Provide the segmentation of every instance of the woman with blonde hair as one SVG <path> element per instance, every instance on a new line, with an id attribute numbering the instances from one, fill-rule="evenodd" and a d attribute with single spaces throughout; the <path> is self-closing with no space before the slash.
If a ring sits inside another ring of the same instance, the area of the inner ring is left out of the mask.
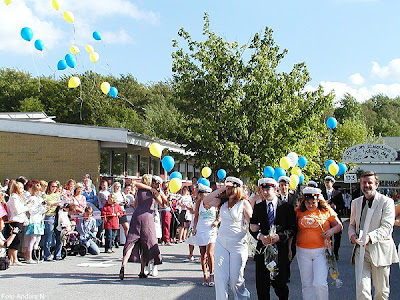
<path id="1" fill-rule="evenodd" d="M 18 249 L 21 243 L 22 239 L 22 233 L 24 222 L 26 225 L 29 221 L 26 214 L 32 204 L 27 202 L 26 206 L 23 196 L 24 191 L 24 187 L 21 182 L 17 182 L 11 186 L 10 193 L 10 197 L 7 203 L 8 219 L 10 222 L 6 229 L 6 236 L 10 236 L 11 233 L 15 227 L 18 227 L 18 232 L 9 247 L 8 253 L 11 265 L 23 265 L 18 260 L 17 253 L 18 255 Z"/>
<path id="2" fill-rule="evenodd" d="M 242 190 L 243 182 L 235 177 L 227 177 L 224 186 L 212 192 L 204 198 L 203 203 L 207 206 L 213 206 L 220 207 L 220 226 L 217 237 L 215 248 L 215 288 L 217 300 L 228 299 L 228 284 L 233 292 L 234 299 L 244 300 L 250 297 L 250 293 L 245 286 L 244 271 L 248 257 L 248 246 L 246 240 L 247 229 L 244 224 L 249 223 L 253 212 L 250 202 L 244 198 L 243 188 Z"/>

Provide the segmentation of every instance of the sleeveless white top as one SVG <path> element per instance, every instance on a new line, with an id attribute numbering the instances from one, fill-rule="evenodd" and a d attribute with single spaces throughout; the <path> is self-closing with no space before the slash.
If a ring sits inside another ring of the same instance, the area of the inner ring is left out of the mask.
<path id="1" fill-rule="evenodd" d="M 245 200 L 240 200 L 230 209 L 228 209 L 228 201 L 224 203 L 221 207 L 220 212 L 221 220 L 220 227 L 218 231 L 218 236 L 217 241 L 225 240 L 241 242 L 245 237 L 247 232 L 244 228 L 244 217 L 243 208 L 244 204 L 243 204 Z"/>

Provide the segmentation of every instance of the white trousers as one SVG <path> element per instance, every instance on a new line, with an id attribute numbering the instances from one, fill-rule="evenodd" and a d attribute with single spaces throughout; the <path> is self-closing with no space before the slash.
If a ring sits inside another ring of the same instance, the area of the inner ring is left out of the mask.
<path id="1" fill-rule="evenodd" d="M 245 287 L 244 271 L 248 257 L 248 249 L 247 244 L 241 242 L 229 243 L 224 242 L 224 245 L 217 240 L 216 243 L 214 252 L 215 262 L 215 282 L 216 300 L 228 299 L 228 283 L 232 291 L 235 300 L 246 300 L 250 297 L 250 293 Z"/>
<path id="2" fill-rule="evenodd" d="M 371 278 L 375 291 L 374 300 L 384 300 L 389 299 L 390 289 L 389 281 L 390 271 L 390 266 L 375 267 L 372 263 L 368 249 L 366 249 L 364 258 L 364 262 L 361 277 L 361 284 L 357 284 L 359 281 L 358 275 L 356 270 L 356 294 L 357 300 L 372 300 L 371 289 Z M 359 269 L 358 268 L 359 253 L 359 249 L 357 246 L 355 253 L 355 270 Z"/>
<path id="3" fill-rule="evenodd" d="M 304 300 L 328 300 L 329 296 L 328 285 L 327 281 L 328 269 L 325 254 L 325 248 L 308 249 L 297 247 L 297 259 L 301 278 L 302 286 L 302 294 Z"/>

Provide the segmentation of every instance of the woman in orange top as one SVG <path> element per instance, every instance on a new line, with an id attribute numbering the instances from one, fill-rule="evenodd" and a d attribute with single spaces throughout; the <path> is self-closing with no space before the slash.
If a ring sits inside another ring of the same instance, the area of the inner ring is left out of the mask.
<path id="1" fill-rule="evenodd" d="M 334 211 L 326 202 L 322 197 L 320 188 L 307 187 L 303 189 L 303 197 L 298 208 L 296 208 L 296 213 L 298 222 L 297 247 L 297 257 L 301 278 L 303 299 L 315 299 L 328 300 L 328 285 L 327 280 L 328 272 L 328 268 L 325 255 L 325 250 L 326 244 L 332 235 L 341 231 L 343 227 Z"/>

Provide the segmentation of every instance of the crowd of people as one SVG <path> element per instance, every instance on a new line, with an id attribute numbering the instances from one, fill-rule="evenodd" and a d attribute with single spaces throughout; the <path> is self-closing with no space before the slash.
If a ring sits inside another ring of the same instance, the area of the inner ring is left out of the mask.
<path id="1" fill-rule="evenodd" d="M 354 244 L 353 259 L 355 266 L 357 299 L 371 299 L 372 284 L 375 292 L 374 299 L 388 299 L 390 290 L 389 282 L 390 264 L 398 262 L 397 251 L 392 238 L 393 225 L 400 225 L 394 218 L 400 214 L 400 208 L 395 208 L 394 201 L 378 192 L 379 180 L 375 172 L 366 172 L 361 176 L 360 187 L 363 196 L 352 198 L 346 191 L 342 192 L 334 189 L 335 179 L 330 176 L 324 177 L 324 186 L 320 189 L 317 183 L 310 180 L 307 186 L 295 191 L 289 190 L 290 178 L 283 176 L 278 179 L 260 178 L 253 192 L 249 191 L 238 177 L 227 177 L 224 184 L 207 186 L 193 179 L 191 185 L 185 186 L 177 193 L 170 193 L 167 182 L 158 176 L 147 174 L 143 175 L 140 182 L 126 181 L 123 187 L 120 182 L 110 183 L 102 179 L 98 193 L 87 173 L 79 184 L 70 178 L 63 187 L 58 181 L 43 181 L 29 180 L 23 177 L 5 183 L 0 194 L 0 259 L 8 256 L 10 265 L 32 264 L 39 262 L 31 256 L 39 250 L 43 252 L 43 260 L 51 262 L 63 259 L 62 248 L 66 240 L 73 237 L 93 255 L 98 255 L 104 245 L 104 253 L 113 253 L 116 246 L 124 245 L 119 278 L 124 281 L 127 262 L 141 262 L 139 277 L 158 276 L 158 266 L 163 263 L 159 245 L 169 245 L 186 242 L 188 246 L 188 261 L 194 261 L 193 250 L 199 246 L 203 286 L 215 287 L 216 299 L 228 299 L 229 288 L 235 299 L 247 299 L 251 296 L 245 284 L 244 271 L 251 251 L 254 256 L 256 271 L 256 287 L 258 299 L 269 299 L 271 285 L 279 299 L 288 299 L 291 263 L 296 254 L 301 278 L 303 299 L 329 299 L 328 274 L 337 281 L 337 263 L 343 226 L 341 216 L 350 215 L 348 234 L 349 240 Z"/>

